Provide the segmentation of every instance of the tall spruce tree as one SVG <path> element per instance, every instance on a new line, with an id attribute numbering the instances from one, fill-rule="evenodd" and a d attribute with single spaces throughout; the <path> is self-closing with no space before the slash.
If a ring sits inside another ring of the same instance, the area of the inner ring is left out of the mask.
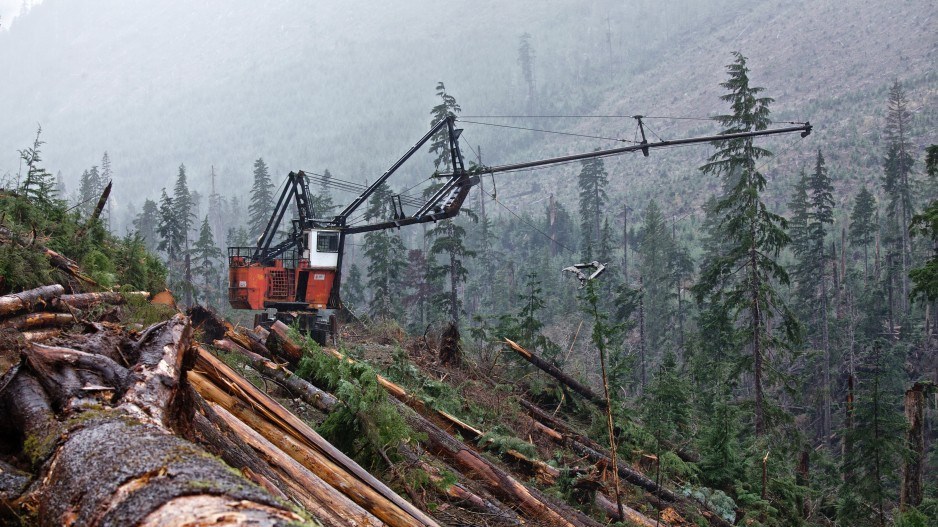
<path id="1" fill-rule="evenodd" d="M 195 219 L 193 207 L 193 202 L 192 195 L 188 188 L 185 164 L 180 164 L 174 188 L 172 204 L 174 214 L 183 238 L 181 246 L 188 251 L 189 243 L 189 232 Z"/>
<path id="2" fill-rule="evenodd" d="M 864 265 L 864 278 L 869 279 L 869 246 L 873 243 L 878 227 L 875 217 L 876 209 L 876 200 L 865 184 L 857 194 L 850 217 L 849 238 L 850 242 L 853 246 L 862 248 Z"/>
<path id="3" fill-rule="evenodd" d="M 455 117 L 461 112 L 461 108 L 454 97 L 446 91 L 445 84 L 441 80 L 436 87 L 436 95 L 441 99 L 440 103 L 432 108 L 431 112 L 431 127 L 436 125 L 441 121 L 449 117 Z M 449 138 L 448 131 L 445 127 L 431 137 L 430 148 L 430 152 L 436 156 L 433 161 L 435 169 L 446 171 L 452 170 L 452 162 L 449 144 Z"/>
<path id="4" fill-rule="evenodd" d="M 375 318 L 383 320 L 402 320 L 403 312 L 400 296 L 403 292 L 402 281 L 407 264 L 405 247 L 399 235 L 395 231 L 387 229 L 365 233 L 364 253 L 369 260 L 367 269 L 368 285 L 372 295 L 370 306 L 370 312 Z M 383 184 L 370 196 L 365 216 L 365 221 L 389 219 L 392 215 L 391 204 L 391 191 Z"/>
<path id="5" fill-rule="evenodd" d="M 20 158 L 27 171 L 18 190 L 24 196 L 41 206 L 50 205 L 55 197 L 55 184 L 53 175 L 41 166 L 42 159 L 41 154 L 41 146 L 46 143 L 40 139 L 42 129 L 39 125 L 32 146 L 19 151 Z"/>
<path id="6" fill-rule="evenodd" d="M 209 220 L 206 214 L 201 225 L 198 240 L 193 244 L 192 258 L 194 262 L 193 271 L 200 281 L 199 297 L 203 303 L 214 306 L 219 306 L 223 301 L 221 284 L 223 253 L 216 245 Z"/>
<path id="7" fill-rule="evenodd" d="M 605 189 L 608 184 L 608 176 L 602 158 L 595 158 L 582 161 L 582 169 L 578 177 L 580 222 L 581 226 L 581 248 L 584 260 L 589 261 L 593 259 L 597 252 L 601 236 L 601 220 L 605 211 L 605 206 L 608 200 L 608 196 Z"/>
<path id="8" fill-rule="evenodd" d="M 894 296 L 895 300 L 893 310 L 908 312 L 909 285 L 908 272 L 911 266 L 911 246 L 908 229 L 914 212 L 912 174 L 914 162 L 910 135 L 912 115 L 902 85 L 896 80 L 890 90 L 884 132 L 885 146 L 886 150 L 883 162 L 884 175 L 882 181 L 883 189 L 887 197 L 886 212 L 887 218 L 886 243 L 890 246 L 888 259 L 892 265 L 887 265 L 889 283 L 901 293 Z"/>
<path id="9" fill-rule="evenodd" d="M 133 225 L 134 229 L 147 249 L 151 251 L 157 250 L 159 243 L 157 230 L 159 223 L 159 211 L 156 202 L 146 198 L 142 210 L 133 221 Z"/>
<path id="10" fill-rule="evenodd" d="M 644 211 L 643 226 L 639 235 L 639 271 L 644 292 L 643 305 L 645 324 L 644 335 L 648 346 L 655 356 L 665 348 L 671 329 L 672 308 L 671 303 L 672 290 L 669 269 L 669 258 L 673 250 L 671 237 L 658 203 L 651 199 Z"/>
<path id="11" fill-rule="evenodd" d="M 797 321 L 775 288 L 775 284 L 787 285 L 790 281 L 787 272 L 776 260 L 780 252 L 791 240 L 785 232 L 787 220 L 769 210 L 761 198 L 767 182 L 757 167 L 758 160 L 770 156 L 771 152 L 754 145 L 750 137 L 719 142 L 715 146 L 717 150 L 701 168 L 704 173 L 721 177 L 723 182 L 723 193 L 708 212 L 715 216 L 713 223 L 717 230 L 714 234 L 723 238 L 728 245 L 719 255 L 705 262 L 700 278 L 693 288 L 699 303 L 707 299 L 741 320 L 740 336 L 748 348 L 751 359 L 744 360 L 742 364 L 752 364 L 754 397 L 754 430 L 760 437 L 765 431 L 764 375 L 766 347 L 780 347 L 784 342 L 770 333 L 767 323 L 769 317 L 778 317 L 785 332 L 784 340 L 796 339 L 798 332 Z M 733 114 L 716 117 L 728 133 L 762 130 L 768 128 L 771 98 L 759 96 L 763 88 L 750 86 L 745 57 L 734 51 L 734 62 L 727 66 L 729 80 L 720 84 L 730 92 L 720 98 L 730 103 Z"/>
<path id="12" fill-rule="evenodd" d="M 532 36 L 528 33 L 524 33 L 519 37 L 518 62 L 521 68 L 522 77 L 527 88 L 526 101 L 526 108 L 533 109 L 535 105 L 536 87 L 534 66 L 535 62 L 535 53 L 530 41 Z"/>
<path id="13" fill-rule="evenodd" d="M 443 262 L 430 264 L 430 277 L 437 280 L 449 278 L 449 290 L 442 295 L 438 295 L 434 300 L 437 305 L 448 309 L 451 322 L 458 327 L 462 304 L 459 294 L 461 285 L 465 283 L 469 273 L 468 268 L 464 265 L 465 260 L 475 257 L 475 252 L 467 248 L 465 243 L 466 229 L 459 222 L 457 217 L 446 221 L 438 222 L 433 228 L 428 231 L 427 236 L 432 240 L 429 252 L 432 257 L 443 257 Z"/>
<path id="14" fill-rule="evenodd" d="M 166 192 L 164 187 L 161 192 L 158 214 L 157 233 L 160 240 L 158 246 L 159 250 L 164 251 L 171 267 L 176 262 L 183 251 L 184 235 L 181 226 L 175 213 L 174 200 Z"/>
<path id="15" fill-rule="evenodd" d="M 248 225 L 248 230 L 251 240 L 258 240 L 266 227 L 275 206 L 273 194 L 274 187 L 268 172 L 267 166 L 262 157 L 254 161 L 253 184 L 251 190 L 251 200 L 248 209 L 249 214 Z"/>

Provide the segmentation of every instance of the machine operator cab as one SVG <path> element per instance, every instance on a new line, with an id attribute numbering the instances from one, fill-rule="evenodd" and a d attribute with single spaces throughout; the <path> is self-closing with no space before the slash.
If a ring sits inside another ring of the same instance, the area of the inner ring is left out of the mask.
<path id="1" fill-rule="evenodd" d="M 303 253 L 300 267 L 297 271 L 297 300 L 308 303 L 313 309 L 323 309 L 327 307 L 336 273 L 339 257 L 340 233 L 336 230 L 310 230 L 308 234 L 309 238 Z"/>

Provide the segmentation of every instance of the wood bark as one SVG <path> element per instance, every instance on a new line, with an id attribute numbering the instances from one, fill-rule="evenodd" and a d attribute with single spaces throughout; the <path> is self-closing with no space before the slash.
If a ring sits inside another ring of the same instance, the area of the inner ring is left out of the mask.
<path id="1" fill-rule="evenodd" d="M 58 284 L 52 284 L 21 292 L 4 296 L 0 296 L 0 316 L 5 316 L 24 311 L 33 311 L 38 307 L 43 306 L 51 300 L 64 294 L 64 287 Z"/>
<path id="2" fill-rule="evenodd" d="M 402 498 L 344 454 L 326 441 L 301 420 L 206 351 L 200 350 L 196 365 L 197 372 L 192 376 L 200 394 L 208 400 L 218 404 L 258 431 L 268 440 L 292 456 L 331 485 L 347 490 L 354 501 L 389 525 L 414 525 L 437 526 L 436 522 L 424 513 Z"/>
<path id="3" fill-rule="evenodd" d="M 115 362 L 106 355 L 31 343 L 23 350 L 30 368 L 21 370 L 2 395 L 15 432 L 21 439 L 22 456 L 36 469 L 34 484 L 12 504 L 18 511 L 32 510 L 39 525 L 185 525 L 210 522 L 214 525 L 232 525 L 239 521 L 252 521 L 257 525 L 283 525 L 303 519 L 279 504 L 271 494 L 249 484 L 212 456 L 174 433 L 186 432 L 193 415 L 192 395 L 185 373 L 191 362 L 190 342 L 191 328 L 181 314 L 169 321 L 150 327 L 137 342 L 137 359 L 131 370 Z M 116 349 L 106 353 L 120 355 Z"/>
<path id="4" fill-rule="evenodd" d="M 900 508 L 904 509 L 910 506 L 915 507 L 921 505 L 923 497 L 923 481 L 925 458 L 925 428 L 924 424 L 925 394 L 925 384 L 916 382 L 905 394 L 905 413 L 908 423 L 906 441 L 909 454 L 905 459 L 902 474 L 902 484 L 900 494 Z"/>
<path id="5" fill-rule="evenodd" d="M 28 313 L 0 321 L 0 329 L 14 329 L 20 331 L 27 331 L 42 328 L 67 326 L 76 322 L 74 316 L 68 313 L 37 312 L 39 313 Z"/>
<path id="6" fill-rule="evenodd" d="M 605 399 L 566 374 L 558 368 L 546 361 L 509 339 L 505 338 L 506 343 L 518 354 L 533 365 L 550 375 L 603 410 L 607 407 Z"/>
<path id="7" fill-rule="evenodd" d="M 535 489 L 523 484 L 428 420 L 402 403 L 398 402 L 408 423 L 414 429 L 426 435 L 425 447 L 430 453 L 443 458 L 469 477 L 483 483 L 487 489 L 505 503 L 511 503 L 530 517 L 543 525 L 572 527 L 591 526 L 599 524 L 572 510 L 553 503 L 545 496 Z"/>
<path id="8" fill-rule="evenodd" d="M 611 519 L 619 521 L 624 520 L 628 521 L 630 524 L 642 527 L 665 527 L 669 524 L 662 522 L 658 522 L 635 510 L 622 504 L 621 506 L 623 515 L 620 515 L 618 504 L 601 492 L 596 492 L 595 501 L 596 506 Z"/>
<path id="9" fill-rule="evenodd" d="M 63 295 L 52 301 L 51 304 L 53 310 L 62 311 L 67 311 L 71 308 L 76 309 L 85 309 L 97 304 L 103 304 L 118 305 L 126 303 L 127 297 L 132 296 L 147 298 L 150 292 L 142 291 L 135 291 L 133 292 L 103 292 Z"/>
<path id="10" fill-rule="evenodd" d="M 292 363 L 298 362 L 302 356 L 303 352 L 302 348 L 290 339 L 287 326 L 282 322 L 278 320 L 271 327 L 271 338 L 277 343 L 285 358 L 289 359 Z M 268 349 L 271 347 L 268 343 Z"/>

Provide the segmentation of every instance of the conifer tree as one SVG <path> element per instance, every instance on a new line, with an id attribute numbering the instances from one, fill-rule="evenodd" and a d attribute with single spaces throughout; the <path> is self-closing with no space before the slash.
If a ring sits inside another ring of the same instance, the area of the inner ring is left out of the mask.
<path id="1" fill-rule="evenodd" d="M 465 260 L 475 257 L 475 252 L 465 246 L 466 229 L 457 221 L 457 217 L 446 221 L 438 222 L 427 234 L 432 241 L 429 252 L 434 257 L 444 256 L 444 262 L 434 265 L 431 261 L 430 276 L 434 279 L 449 279 L 449 291 L 442 295 L 437 295 L 434 302 L 439 306 L 448 308 L 450 318 L 454 325 L 459 326 L 459 315 L 462 309 L 462 303 L 459 297 L 460 286 L 466 282 L 469 271 L 464 264 Z"/>
<path id="2" fill-rule="evenodd" d="M 201 298 L 203 302 L 212 305 L 218 305 L 222 302 L 220 285 L 221 277 L 221 263 L 224 257 L 222 252 L 216 245 L 207 214 L 201 224 L 199 236 L 193 247 L 192 256 L 194 262 L 193 271 L 201 280 Z"/>
<path id="3" fill-rule="evenodd" d="M 369 261 L 367 270 L 368 286 L 372 294 L 370 310 L 373 317 L 385 320 L 392 319 L 401 320 L 403 313 L 400 297 L 402 290 L 402 281 L 407 264 L 405 257 L 406 250 L 399 234 L 391 230 L 380 230 L 366 233 L 364 237 L 364 252 Z M 365 216 L 366 221 L 377 219 L 383 220 L 391 217 L 391 191 L 383 184 L 370 196 Z"/>
<path id="4" fill-rule="evenodd" d="M 359 266 L 353 263 L 350 267 L 348 275 L 343 281 L 343 290 L 342 295 L 343 301 L 348 307 L 354 311 L 359 309 L 363 306 L 365 301 L 363 277 Z"/>
<path id="5" fill-rule="evenodd" d="M 331 193 L 331 183 L 332 175 L 327 168 L 323 174 L 319 191 L 312 196 L 310 205 L 314 218 L 328 218 L 333 215 L 334 204 Z"/>
<path id="6" fill-rule="evenodd" d="M 912 115 L 902 85 L 896 80 L 890 90 L 884 134 L 886 150 L 883 163 L 884 175 L 882 181 L 883 189 L 887 198 L 886 210 L 887 226 L 885 241 L 890 247 L 890 257 L 892 264 L 887 266 L 890 282 L 901 294 L 895 295 L 898 311 L 907 312 L 909 292 L 908 272 L 911 266 L 911 247 L 908 228 L 914 213 L 912 175 L 912 170 L 914 163 L 910 138 Z"/>
<path id="7" fill-rule="evenodd" d="M 875 219 L 876 201 L 869 189 L 864 185 L 856 196 L 853 208 L 850 217 L 849 239 L 852 245 L 862 247 L 864 263 L 864 277 L 869 278 L 869 245 L 873 243 L 878 226 Z"/>
<path id="8" fill-rule="evenodd" d="M 669 233 L 659 206 L 655 200 L 650 200 L 644 212 L 644 225 L 639 236 L 639 252 L 640 260 L 639 271 L 644 292 L 643 305 L 645 324 L 645 339 L 652 352 L 661 351 L 670 332 L 670 322 L 672 311 L 670 299 L 672 294 L 669 267 L 669 258 L 673 250 Z"/>
<path id="9" fill-rule="evenodd" d="M 755 401 L 754 420 L 756 434 L 760 436 L 765 432 L 764 363 L 767 346 L 778 347 L 781 343 L 767 329 L 767 317 L 779 316 L 786 340 L 797 338 L 798 324 L 775 288 L 775 283 L 787 285 L 789 281 L 787 272 L 776 260 L 780 251 L 791 241 L 785 231 L 787 221 L 769 210 L 760 196 L 766 187 L 766 179 L 758 170 L 757 161 L 772 153 L 754 145 L 751 138 L 721 141 L 716 146 L 717 150 L 701 168 L 704 173 L 720 176 L 723 182 L 723 193 L 708 212 L 716 216 L 713 222 L 718 231 L 712 235 L 724 238 L 727 250 L 706 262 L 694 291 L 699 303 L 707 298 L 722 309 L 742 319 L 741 336 L 749 348 L 753 377 Z M 745 57 L 735 51 L 733 63 L 727 66 L 729 80 L 720 84 L 730 92 L 720 98 L 730 103 L 733 113 L 716 118 L 726 127 L 724 133 L 764 130 L 768 127 L 771 98 L 758 96 L 764 89 L 750 86 Z"/>
<path id="10" fill-rule="evenodd" d="M 19 151 L 20 158 L 27 171 L 22 183 L 19 188 L 19 192 L 27 198 L 42 206 L 50 205 L 55 197 L 55 183 L 52 174 L 42 167 L 41 148 L 45 142 L 40 139 L 42 128 L 39 126 L 32 146 Z"/>
<path id="11" fill-rule="evenodd" d="M 593 259 L 597 251 L 601 235 L 601 221 L 608 198 L 605 188 L 608 184 L 608 177 L 602 158 L 594 158 L 583 161 L 581 170 L 578 177 L 580 221 L 581 227 L 581 248 L 584 260 L 589 261 Z"/>
<path id="12" fill-rule="evenodd" d="M 441 80 L 436 87 L 436 95 L 441 99 L 440 103 L 432 108 L 431 113 L 431 127 L 436 125 L 441 121 L 449 117 L 455 117 L 461 112 L 461 108 L 454 97 L 446 91 L 445 84 Z M 440 171 L 442 166 L 443 171 L 448 171 L 452 170 L 452 162 L 449 145 L 449 138 L 448 131 L 445 127 L 431 137 L 430 146 L 430 152 L 436 156 L 433 162 L 436 170 Z"/>
<path id="13" fill-rule="evenodd" d="M 258 240 L 266 227 L 275 206 L 273 194 L 274 187 L 268 172 L 267 166 L 262 157 L 254 161 L 253 184 L 251 191 L 251 199 L 249 207 L 248 232 L 251 240 Z"/>
<path id="14" fill-rule="evenodd" d="M 188 251 L 189 241 L 189 232 L 194 218 L 193 203 L 192 196 L 188 188 L 187 181 L 186 170 L 184 164 L 180 164 L 174 188 L 174 192 L 172 202 L 172 211 L 179 228 L 182 239 L 181 247 Z"/>
<path id="15" fill-rule="evenodd" d="M 535 106 L 536 87 L 534 71 L 535 53 L 530 41 L 532 36 L 526 32 L 519 37 L 518 62 L 521 68 L 522 76 L 527 87 L 527 102 L 526 106 L 530 109 Z"/>
<path id="16" fill-rule="evenodd" d="M 159 211 L 156 202 L 146 198 L 141 212 L 133 221 L 134 228 L 146 248 L 151 251 L 157 250 L 159 243 L 157 230 L 159 223 Z"/>
<path id="17" fill-rule="evenodd" d="M 183 251 L 184 235 L 182 229 L 175 211 L 174 200 L 167 195 L 165 188 L 161 189 L 161 195 L 158 214 L 157 233 L 160 239 L 158 246 L 160 250 L 164 251 L 171 266 L 176 262 Z"/>

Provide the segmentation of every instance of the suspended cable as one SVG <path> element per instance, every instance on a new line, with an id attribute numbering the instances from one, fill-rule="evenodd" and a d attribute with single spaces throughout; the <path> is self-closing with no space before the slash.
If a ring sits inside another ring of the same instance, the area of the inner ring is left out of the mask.
<path id="1" fill-rule="evenodd" d="M 579 137 L 628 143 L 636 143 L 630 140 L 618 138 L 592 135 L 541 129 L 498 124 L 458 119 L 458 121 L 463 123 L 472 124 L 502 128 L 536 132 L 568 136 Z"/>

